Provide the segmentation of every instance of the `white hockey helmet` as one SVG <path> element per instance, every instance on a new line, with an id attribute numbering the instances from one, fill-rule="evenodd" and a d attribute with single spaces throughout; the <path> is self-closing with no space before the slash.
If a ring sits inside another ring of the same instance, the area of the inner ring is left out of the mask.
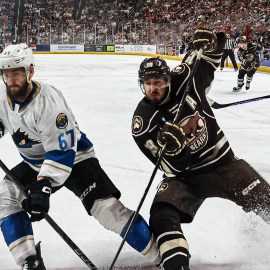
<path id="1" fill-rule="evenodd" d="M 23 43 L 19 44 L 12 44 L 7 46 L 3 51 L 0 56 L 0 70 L 18 68 L 22 67 L 25 68 L 25 72 L 26 70 L 26 73 L 30 66 L 34 66 L 35 65 L 34 58 L 32 51 L 32 50 L 27 44 Z"/>

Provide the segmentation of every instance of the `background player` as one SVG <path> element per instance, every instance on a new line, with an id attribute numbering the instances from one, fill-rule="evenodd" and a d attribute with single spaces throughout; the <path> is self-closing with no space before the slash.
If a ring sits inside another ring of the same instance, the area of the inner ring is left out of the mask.
<path id="1" fill-rule="evenodd" d="M 261 44 L 254 40 L 248 42 L 246 38 L 246 36 L 243 36 L 239 37 L 238 42 L 239 49 L 237 53 L 240 63 L 240 68 L 238 74 L 237 82 L 237 86 L 233 88 L 233 92 L 240 92 L 242 88 L 244 85 L 244 78 L 246 75 L 246 85 L 245 89 L 249 91 L 251 80 L 252 82 L 253 77 L 260 65 L 261 61 L 258 52 L 259 50 L 263 55 L 263 59 L 268 60 L 269 58 L 269 54 Z"/>

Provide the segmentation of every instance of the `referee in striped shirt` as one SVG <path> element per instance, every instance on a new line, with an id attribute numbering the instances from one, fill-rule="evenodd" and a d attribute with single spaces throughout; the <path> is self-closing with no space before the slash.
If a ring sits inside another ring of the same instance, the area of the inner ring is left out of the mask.
<path id="1" fill-rule="evenodd" d="M 233 65 L 235 71 L 239 70 L 238 69 L 237 64 L 235 59 L 234 50 L 235 46 L 236 48 L 236 41 L 234 37 L 233 38 L 229 32 L 226 33 L 227 40 L 225 45 L 223 54 L 221 58 L 220 69 L 221 70 L 223 70 L 224 66 L 224 62 L 227 57 L 229 56 Z"/>

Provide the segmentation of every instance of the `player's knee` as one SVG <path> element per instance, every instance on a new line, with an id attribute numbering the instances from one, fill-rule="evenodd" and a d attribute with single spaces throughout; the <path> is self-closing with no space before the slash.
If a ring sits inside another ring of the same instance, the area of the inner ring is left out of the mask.
<path id="1" fill-rule="evenodd" d="M 21 202 L 17 199 L 18 195 L 16 190 L 13 185 L 10 181 L 2 180 L 0 182 L 0 220 L 12 214 L 22 211 Z"/>
<path id="2" fill-rule="evenodd" d="M 129 209 L 124 206 L 120 201 L 113 197 L 109 197 L 109 198 L 98 200 L 95 201 L 91 210 L 90 211 L 93 217 L 95 217 L 100 223 L 102 225 L 107 229 L 111 230 L 117 233 L 118 234 L 120 234 L 122 230 L 130 218 L 133 212 Z"/>
<path id="3" fill-rule="evenodd" d="M 156 238 L 161 234 L 168 231 L 175 229 L 176 230 L 181 230 L 180 221 L 181 223 L 180 216 L 180 215 L 177 209 L 170 205 L 165 203 L 157 203 L 152 206 L 150 214 L 150 226 Z"/>
<path id="4" fill-rule="evenodd" d="M 25 211 L 21 211 L 7 216 L 1 220 L 1 229 L 6 243 L 9 248 L 11 253 L 13 256 L 15 261 L 18 265 L 22 265 L 25 260 L 28 256 L 36 254 L 35 248 L 34 239 L 31 221 L 30 221 L 29 217 Z"/>

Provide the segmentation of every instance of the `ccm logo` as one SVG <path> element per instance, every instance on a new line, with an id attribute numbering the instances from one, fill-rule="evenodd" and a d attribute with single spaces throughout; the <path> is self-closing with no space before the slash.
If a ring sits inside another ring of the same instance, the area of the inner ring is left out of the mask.
<path id="1" fill-rule="evenodd" d="M 46 186 L 45 185 L 42 189 L 42 192 L 49 194 L 51 194 L 51 188 Z"/>
<path id="2" fill-rule="evenodd" d="M 86 196 L 95 188 L 96 188 L 96 182 L 94 182 L 92 186 L 90 186 L 84 190 L 84 191 L 80 197 L 80 200 L 83 201 Z"/>
<path id="3" fill-rule="evenodd" d="M 251 190 L 259 184 L 261 183 L 259 179 L 258 179 L 252 183 L 246 188 L 242 191 L 243 196 L 244 195 L 247 195 Z"/>

